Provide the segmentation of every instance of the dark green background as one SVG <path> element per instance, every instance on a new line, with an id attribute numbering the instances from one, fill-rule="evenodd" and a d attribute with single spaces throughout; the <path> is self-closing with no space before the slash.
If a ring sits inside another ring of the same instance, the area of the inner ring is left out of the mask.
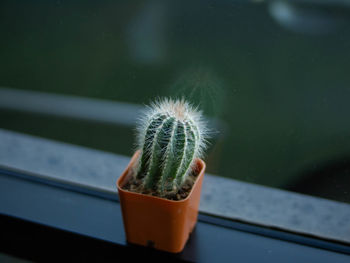
<path id="1" fill-rule="evenodd" d="M 350 24 L 349 19 L 327 34 L 310 34 L 294 32 L 279 25 L 268 12 L 267 4 L 243 1 L 0 1 L 0 86 L 21 89 L 80 96 L 143 104 L 158 96 L 184 96 L 201 107 L 207 116 L 218 121 L 220 125 L 211 128 L 215 131 L 207 158 L 209 172 L 249 182 L 288 189 L 295 184 L 299 184 L 325 167 L 338 167 L 339 163 L 344 164 L 338 172 L 332 169 L 325 176 L 330 190 L 324 187 L 316 192 L 311 189 L 309 193 L 344 201 L 349 201 L 350 175 L 348 163 L 350 152 L 350 125 L 349 121 L 350 103 Z M 4 110 L 0 110 L 0 127 L 128 155 L 132 154 L 134 138 L 129 128 L 83 122 Z M 150 58 L 144 59 L 137 52 L 150 52 Z M 319 182 L 317 176 L 312 179 L 316 189 Z"/>

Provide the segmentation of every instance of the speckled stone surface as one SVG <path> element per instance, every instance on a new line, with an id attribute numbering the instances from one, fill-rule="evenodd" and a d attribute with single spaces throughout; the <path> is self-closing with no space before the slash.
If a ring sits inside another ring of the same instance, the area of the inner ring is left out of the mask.
<path id="1" fill-rule="evenodd" d="M 200 208 L 202 212 L 241 220 L 262 225 L 278 227 L 284 229 L 342 241 L 350 243 L 350 205 L 343 203 L 327 200 L 271 188 L 206 174 L 204 178 Z M 96 187 L 102 190 L 116 193 L 115 182 L 127 165 L 130 158 L 87 148 L 53 141 L 0 129 L 0 166 L 21 170 L 36 175 L 45 176 L 92 187 Z"/>
<path id="2" fill-rule="evenodd" d="M 213 176 L 207 176 L 204 178 L 201 201 L 201 210 L 209 213 L 242 220 L 267 226 L 272 226 L 277 227 L 295 232 L 307 233 L 326 238 L 350 242 L 350 205 L 348 204 L 286 191 L 242 182 L 225 178 Z"/>
<path id="3" fill-rule="evenodd" d="M 125 168 L 129 161 L 128 157 L 113 154 L 105 152 L 72 145 L 64 143 L 60 143 L 36 137 L 16 133 L 0 129 L 0 166 L 4 166 L 21 170 L 34 174 L 51 177 L 93 187 L 103 188 L 105 190 L 116 191 L 115 182 Z"/>

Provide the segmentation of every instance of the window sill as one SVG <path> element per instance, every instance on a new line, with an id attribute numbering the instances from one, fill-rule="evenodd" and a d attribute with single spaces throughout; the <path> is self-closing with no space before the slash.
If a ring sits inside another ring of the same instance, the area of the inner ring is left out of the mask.
<path id="1" fill-rule="evenodd" d="M 9 216 L 67 231 L 112 243 L 124 247 L 129 247 L 125 240 L 115 185 L 116 180 L 128 163 L 129 158 L 99 151 L 20 134 L 0 129 L 0 150 L 1 194 L 0 213 Z M 343 255 L 309 247 L 314 246 L 350 254 L 349 242 L 350 238 L 350 210 L 347 204 L 302 195 L 214 176 L 206 175 L 203 188 L 198 226 L 181 257 L 186 260 L 208 260 L 220 251 L 226 260 L 233 252 L 242 258 L 250 256 L 247 248 L 251 249 L 251 244 L 255 244 L 260 256 L 276 260 L 284 254 L 294 253 L 296 249 L 307 250 L 307 254 L 297 253 L 304 260 L 314 253 L 320 255 L 325 252 L 328 256 L 322 256 L 324 260 L 330 255 L 343 256 Z M 308 237 L 277 230 L 275 228 L 309 235 Z M 310 235 L 321 237 L 323 239 L 313 239 Z M 281 240 L 292 241 L 296 243 L 286 242 Z M 310 245 L 305 246 L 295 243 Z"/>

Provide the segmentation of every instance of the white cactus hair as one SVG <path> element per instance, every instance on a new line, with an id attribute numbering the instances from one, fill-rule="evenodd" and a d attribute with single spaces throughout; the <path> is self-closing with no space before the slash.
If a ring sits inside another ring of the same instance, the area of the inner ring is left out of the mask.
<path id="1" fill-rule="evenodd" d="M 142 149 L 144 142 L 146 130 L 152 117 L 159 113 L 174 117 L 178 120 L 183 122 L 187 121 L 191 121 L 197 128 L 199 137 L 198 144 L 195 150 L 195 158 L 203 158 L 204 152 L 208 145 L 209 131 L 207 127 L 207 122 L 202 115 L 202 111 L 198 109 L 198 107 L 194 106 L 183 98 L 184 97 L 175 99 L 166 97 L 164 98 L 158 98 L 145 107 L 147 108 L 139 119 L 137 127 L 137 140 L 136 145 L 137 149 Z"/>

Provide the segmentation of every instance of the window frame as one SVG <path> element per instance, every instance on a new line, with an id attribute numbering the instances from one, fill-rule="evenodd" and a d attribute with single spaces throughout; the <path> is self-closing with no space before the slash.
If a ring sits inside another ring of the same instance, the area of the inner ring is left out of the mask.
<path id="1" fill-rule="evenodd" d="M 30 260 L 48 260 L 59 261 L 69 259 L 78 260 L 115 260 L 121 257 L 127 257 L 131 260 L 150 258 L 171 261 L 199 262 L 228 261 L 233 259 L 258 262 L 263 258 L 270 262 L 293 261 L 344 262 L 348 262 L 350 255 L 350 247 L 339 244 L 262 227 L 200 213 L 197 226 L 183 252 L 176 254 L 172 254 L 128 244 L 125 239 L 120 205 L 114 196 L 103 196 L 97 191 L 91 190 L 85 191 L 84 186 L 60 184 L 47 178 L 38 180 L 22 171 L 7 170 L 2 168 L 0 175 L 0 183 L 1 193 L 0 206 L 1 252 Z"/>

